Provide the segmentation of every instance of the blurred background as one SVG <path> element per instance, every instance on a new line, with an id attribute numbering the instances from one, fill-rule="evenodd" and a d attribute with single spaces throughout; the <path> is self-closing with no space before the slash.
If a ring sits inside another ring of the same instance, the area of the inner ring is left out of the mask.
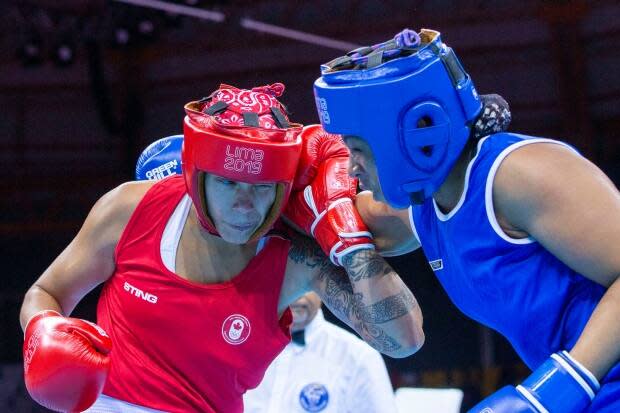
<path id="1" fill-rule="evenodd" d="M 72 238 L 94 202 L 105 192 L 132 178 L 136 157 L 147 144 L 156 139 L 181 132 L 183 104 L 208 94 L 222 82 L 244 88 L 281 81 L 288 86 L 283 98 L 296 122 L 317 123 L 311 83 L 319 76 L 319 65 L 357 46 L 383 42 L 405 27 L 439 29 L 445 42 L 453 47 L 481 93 L 500 93 L 510 102 L 513 116 L 512 131 L 566 140 L 597 164 L 619 185 L 620 181 L 620 7 L 619 1 L 535 0 L 365 0 L 269 1 L 133 0 L 143 6 L 108 0 L 5 0 L 0 3 L 0 119 L 0 256 L 5 268 L 0 289 L 0 412 L 44 411 L 32 404 L 23 387 L 21 360 L 22 333 L 18 321 L 19 306 L 26 290 Z M 504 384 L 516 382 L 529 373 L 502 337 L 461 315 L 452 305 L 431 272 L 421 252 L 390 260 L 416 295 L 425 316 L 426 344 L 419 353 L 403 360 L 386 359 L 394 386 L 457 387 L 464 390 L 463 410 Z M 73 314 L 94 320 L 97 290 Z M 168 11 L 145 8 L 146 3 L 159 5 Z"/>

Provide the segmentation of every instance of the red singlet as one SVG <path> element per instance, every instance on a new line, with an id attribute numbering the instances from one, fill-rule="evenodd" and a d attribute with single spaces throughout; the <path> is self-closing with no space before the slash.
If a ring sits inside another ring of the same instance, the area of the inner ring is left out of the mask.
<path id="1" fill-rule="evenodd" d="M 277 307 L 285 271 L 290 241 L 274 237 L 269 238 L 265 246 L 250 262 L 246 268 L 229 282 L 214 284 L 201 284 L 183 279 L 166 268 L 161 259 L 160 246 L 162 235 L 168 220 L 185 193 L 185 183 L 180 175 L 156 183 L 144 196 L 129 221 L 115 251 L 116 271 L 105 284 L 98 305 L 97 314 L 98 322 L 109 334 L 113 342 L 110 373 L 103 393 L 114 398 L 155 409 L 171 412 L 205 412 L 234 413 L 243 411 L 242 393 L 259 385 L 267 367 L 290 340 L 289 328 L 292 318 L 289 308 L 278 320 Z"/>

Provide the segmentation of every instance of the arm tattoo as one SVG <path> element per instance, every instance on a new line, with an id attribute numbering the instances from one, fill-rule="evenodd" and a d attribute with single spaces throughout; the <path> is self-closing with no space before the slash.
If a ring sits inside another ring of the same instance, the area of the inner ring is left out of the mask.
<path id="1" fill-rule="evenodd" d="M 353 289 L 345 273 L 336 267 L 330 265 L 322 270 L 319 276 L 322 280 L 325 286 L 323 291 L 321 297 L 332 312 L 342 319 L 349 320 L 352 326 L 365 341 L 376 349 L 382 352 L 390 352 L 398 350 L 402 347 L 394 338 L 385 333 L 385 331 L 373 322 L 368 314 L 372 314 L 372 310 L 363 304 L 363 294 L 353 292 Z"/>
<path id="2" fill-rule="evenodd" d="M 320 248 L 315 241 L 305 236 L 296 234 L 291 236 L 292 240 L 290 249 L 288 255 L 288 257 L 296 263 L 305 263 L 308 267 L 313 268 L 324 265 L 325 256 Z"/>
<path id="3" fill-rule="evenodd" d="M 319 285 L 317 291 L 330 310 L 340 318 L 347 321 L 368 343 L 381 352 L 392 352 L 402 348 L 396 339 L 386 333 L 379 325 L 401 317 L 409 313 L 417 304 L 413 294 L 406 288 L 398 293 L 371 304 L 364 304 L 364 294 L 355 292 L 351 283 L 364 279 L 387 274 L 393 271 L 385 261 L 373 251 L 361 251 L 347 255 L 343 263 L 347 271 L 332 265 L 315 241 L 305 236 L 298 235 L 294 237 L 288 257 L 297 264 L 302 264 L 316 272 L 315 281 Z"/>
<path id="4" fill-rule="evenodd" d="M 349 276 L 340 268 L 333 266 L 326 260 L 328 264 L 321 268 L 318 279 L 323 287 L 321 295 L 326 304 L 339 318 L 349 320 L 351 324 L 364 340 L 378 350 L 385 353 L 399 350 L 401 346 L 396 339 L 385 332 L 379 325 L 401 317 L 409 313 L 417 304 L 413 295 L 408 289 L 369 305 L 364 303 L 364 293 L 354 292 Z"/>
<path id="5" fill-rule="evenodd" d="M 345 274 L 330 265 L 322 270 L 319 277 L 323 278 L 324 290 L 321 295 L 326 304 L 338 315 L 352 321 L 350 316 L 355 315 L 357 302 L 352 287 Z"/>
<path id="6" fill-rule="evenodd" d="M 360 331 L 362 336 L 366 342 L 376 349 L 383 352 L 390 352 L 398 350 L 402 347 L 395 339 L 388 335 L 381 329 L 371 324 L 357 323 L 355 327 L 357 331 Z"/>
<path id="7" fill-rule="evenodd" d="M 359 281 L 363 279 L 381 275 L 386 275 L 392 271 L 391 267 L 386 263 L 384 259 L 373 250 L 363 250 L 346 255 L 343 259 L 343 266 L 346 268 L 350 278 L 355 282 Z"/>
<path id="8" fill-rule="evenodd" d="M 358 315 L 361 320 L 368 323 L 379 324 L 387 322 L 396 319 L 405 315 L 411 310 L 416 303 L 414 296 L 410 291 L 404 290 L 397 294 L 386 298 L 370 305 L 364 305 L 360 302 L 358 305 Z"/>

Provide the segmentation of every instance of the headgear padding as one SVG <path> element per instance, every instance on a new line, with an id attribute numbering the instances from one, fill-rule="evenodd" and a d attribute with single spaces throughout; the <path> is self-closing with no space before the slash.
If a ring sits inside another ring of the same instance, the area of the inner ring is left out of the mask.
<path id="1" fill-rule="evenodd" d="M 264 235 L 278 218 L 289 196 L 301 152 L 301 124 L 290 123 L 284 107 L 277 99 L 284 91 L 284 84 L 276 84 L 246 90 L 223 84 L 208 97 L 185 105 L 184 133 L 185 139 L 182 152 L 183 170 L 188 192 L 196 207 L 200 223 L 211 233 L 218 234 L 208 214 L 204 180 L 206 172 L 231 180 L 253 184 L 266 183 L 276 183 L 276 199 L 263 223 L 249 239 L 252 240 Z"/>
<path id="2" fill-rule="evenodd" d="M 322 125 L 327 132 L 360 137 L 368 143 L 374 155 L 380 184 L 387 202 L 394 207 L 402 208 L 414 203 L 421 203 L 441 186 L 463 149 L 470 133 L 470 125 L 481 109 L 481 104 L 473 83 L 452 50 L 443 43 L 438 32 L 422 29 L 419 34 L 411 30 L 402 31 L 393 39 L 384 43 L 355 50 L 322 66 L 322 75 L 314 84 L 316 102 Z"/>

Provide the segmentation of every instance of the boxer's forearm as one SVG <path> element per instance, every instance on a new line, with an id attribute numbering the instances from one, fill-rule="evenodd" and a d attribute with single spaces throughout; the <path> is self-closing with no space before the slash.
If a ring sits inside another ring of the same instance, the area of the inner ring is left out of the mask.
<path id="1" fill-rule="evenodd" d="M 25 329 L 26 325 L 32 316 L 43 310 L 52 310 L 62 314 L 63 310 L 57 300 L 53 296 L 43 289 L 36 285 L 33 285 L 26 294 L 20 311 L 20 323 L 23 331 Z"/>
<path id="2" fill-rule="evenodd" d="M 362 336 L 376 348 L 388 355 L 395 357 L 404 357 L 414 353 L 422 346 L 424 339 L 422 324 L 423 319 L 421 311 L 413 294 L 399 276 L 379 254 L 372 250 L 361 250 L 344 257 L 343 265 L 347 273 L 354 297 L 353 318 L 355 319 L 354 326 Z"/>
<path id="3" fill-rule="evenodd" d="M 306 261 L 318 270 L 314 279 L 314 288 L 331 311 L 355 330 L 367 342 L 379 351 L 392 357 L 404 357 L 415 353 L 424 343 L 424 334 L 422 328 L 422 314 L 412 293 L 392 269 L 374 250 L 360 250 L 345 257 L 344 268 L 332 266 L 327 259 Z M 316 253 L 311 255 L 316 258 Z"/>
<path id="4" fill-rule="evenodd" d="M 570 352 L 571 355 L 600 380 L 620 358 L 620 325 L 618 321 L 620 317 L 620 277 L 609 288 L 595 309 L 576 344 Z"/>
<path id="5" fill-rule="evenodd" d="M 334 266 L 313 240 L 291 233 L 294 242 L 289 253 L 289 260 L 298 266 L 295 271 L 298 275 L 307 272 L 310 280 L 309 287 L 318 294 L 329 310 L 355 330 L 366 341 L 380 352 L 393 357 L 404 357 L 414 353 L 421 347 L 424 341 L 424 334 L 422 328 L 422 314 L 413 295 L 400 278 L 378 253 L 372 250 L 358 250 L 344 257 L 346 261 L 345 268 Z"/>

